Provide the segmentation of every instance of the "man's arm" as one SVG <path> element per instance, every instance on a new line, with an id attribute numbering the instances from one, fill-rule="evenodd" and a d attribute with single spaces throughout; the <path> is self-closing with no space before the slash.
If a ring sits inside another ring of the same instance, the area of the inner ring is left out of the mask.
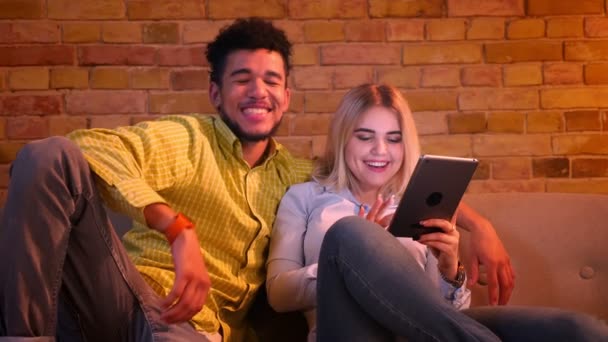
<path id="1" fill-rule="evenodd" d="M 177 323 L 187 321 L 202 309 L 211 286 L 210 279 L 202 256 L 198 239 L 194 229 L 185 229 L 180 232 L 171 245 L 171 249 L 175 271 L 175 281 L 171 291 L 162 303 L 164 308 L 161 318 L 168 323 Z M 162 203 L 155 203 L 144 207 L 144 216 L 149 227 L 162 233 L 175 221 L 177 213 L 167 205 Z"/>
<path id="2" fill-rule="evenodd" d="M 488 282 L 489 302 L 492 305 L 506 305 L 513 291 L 515 275 L 510 262 L 510 258 L 491 223 L 472 208 L 462 202 L 458 208 L 457 221 L 457 225 L 470 232 L 470 248 L 471 257 L 467 262 L 466 268 L 470 286 L 477 282 L 479 275 L 479 265 L 484 265 L 487 273 Z"/>

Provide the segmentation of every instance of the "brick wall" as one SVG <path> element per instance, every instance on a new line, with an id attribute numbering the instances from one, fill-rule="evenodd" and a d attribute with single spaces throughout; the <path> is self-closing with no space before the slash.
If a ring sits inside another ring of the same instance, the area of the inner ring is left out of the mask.
<path id="1" fill-rule="evenodd" d="M 239 16 L 254 15 L 272 19 L 286 31 L 295 45 L 294 69 L 290 81 L 295 96 L 278 135 L 296 155 L 309 157 L 321 153 L 328 121 L 344 90 L 363 82 L 389 82 L 403 90 L 410 102 L 422 137 L 423 151 L 429 153 L 479 157 L 481 164 L 470 192 L 522 191 L 608 192 L 608 73 L 608 23 L 605 0 L 322 0 L 300 1 L 278 0 L 255 1 L 237 0 L 0 0 L 0 202 L 8 183 L 8 166 L 23 143 L 34 139 L 63 134 L 77 128 L 125 125 L 168 113 L 213 112 L 207 97 L 207 66 L 202 50 L 222 26 Z"/>

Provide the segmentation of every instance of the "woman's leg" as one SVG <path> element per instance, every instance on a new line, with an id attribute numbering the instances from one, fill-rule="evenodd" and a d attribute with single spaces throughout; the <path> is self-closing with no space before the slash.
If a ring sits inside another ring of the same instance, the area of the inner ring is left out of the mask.
<path id="1" fill-rule="evenodd" d="M 320 252 L 318 276 L 318 303 L 317 332 L 319 341 L 365 341 L 373 339 L 389 340 L 393 336 L 401 336 L 416 341 L 495 341 L 499 340 L 492 332 L 479 323 L 454 309 L 447 301 L 440 296 L 439 291 L 427 277 L 416 261 L 391 234 L 366 220 L 356 217 L 347 217 L 336 222 L 326 235 Z"/>
<path id="2" fill-rule="evenodd" d="M 608 327 L 606 323 L 588 315 L 555 308 L 511 306 L 502 306 L 498 307 L 482 307 L 470 308 L 462 312 L 489 328 L 504 341 L 532 342 L 541 341 L 608 341 Z"/>

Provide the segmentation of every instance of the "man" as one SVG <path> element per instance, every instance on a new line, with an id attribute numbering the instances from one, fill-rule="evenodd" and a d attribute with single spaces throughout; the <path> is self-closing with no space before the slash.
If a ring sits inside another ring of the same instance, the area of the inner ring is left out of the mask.
<path id="1" fill-rule="evenodd" d="M 259 19 L 237 21 L 223 30 L 206 50 L 211 68 L 210 97 L 220 117 L 190 116 L 170 116 L 154 121 L 114 130 L 96 129 L 75 131 L 66 139 L 56 137 L 30 143 L 19 154 L 13 165 L 11 183 L 0 234 L 0 336 L 39 336 L 41 341 L 59 337 L 106 341 L 123 340 L 244 340 L 249 335 L 244 316 L 264 278 L 264 264 L 269 235 L 280 198 L 290 185 L 309 179 L 310 162 L 295 159 L 279 144 L 271 138 L 289 104 L 290 90 L 287 86 L 291 45 L 282 31 Z M 466 206 L 457 220 L 471 231 L 478 244 L 475 253 L 495 276 L 502 277 L 501 302 L 507 302 L 513 285 L 508 257 L 490 224 Z M 102 204 L 103 203 L 135 219 L 134 227 L 124 238 L 124 247 L 112 229 Z M 495 281 L 491 288 L 492 298 L 499 298 Z"/>

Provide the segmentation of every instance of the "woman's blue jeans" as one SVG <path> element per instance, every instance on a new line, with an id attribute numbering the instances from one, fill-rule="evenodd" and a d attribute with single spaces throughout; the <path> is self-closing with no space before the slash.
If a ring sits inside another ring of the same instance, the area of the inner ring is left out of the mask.
<path id="1" fill-rule="evenodd" d="M 318 278 L 317 341 L 394 341 L 396 335 L 414 341 L 608 341 L 608 326 L 603 322 L 587 315 L 553 308 L 525 307 L 481 307 L 457 311 L 445 300 L 414 259 L 391 234 L 370 222 L 358 217 L 348 217 L 337 221 L 324 237 L 319 259 Z"/>

